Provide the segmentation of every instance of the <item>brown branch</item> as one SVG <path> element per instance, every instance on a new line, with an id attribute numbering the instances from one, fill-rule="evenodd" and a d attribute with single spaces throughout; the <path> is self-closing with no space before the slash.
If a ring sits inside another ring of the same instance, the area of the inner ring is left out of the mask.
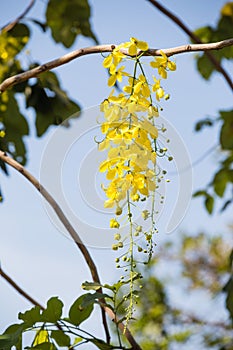
<path id="1" fill-rule="evenodd" d="M 0 268 L 0 276 L 4 279 L 20 294 L 26 299 L 34 305 L 40 307 L 40 309 L 44 310 L 45 308 L 38 302 L 22 289 L 13 279 L 2 270 L 1 265 Z"/>
<path id="2" fill-rule="evenodd" d="M 116 45 L 109 45 L 100 45 L 84 48 L 78 49 L 58 58 L 38 66 L 32 69 L 22 73 L 15 75 L 4 80 L 0 85 L 0 93 L 15 85 L 23 82 L 31 78 L 37 77 L 39 75 L 44 72 L 49 71 L 55 68 L 68 63 L 73 60 L 80 57 L 87 55 L 99 53 L 107 53 L 112 52 Z M 163 52 L 169 56 L 175 55 L 188 52 L 218 50 L 228 46 L 233 46 L 233 38 L 214 43 L 204 44 L 193 44 L 180 46 L 178 47 L 163 49 Z M 160 56 L 161 54 L 160 49 L 150 49 L 143 55 L 148 56 Z M 128 55 L 128 51 L 125 49 L 120 50 L 126 55 Z M 138 52 L 139 55 L 143 52 Z"/>
<path id="3" fill-rule="evenodd" d="M 9 23 L 1 28 L 1 31 L 6 32 L 10 31 L 18 22 L 26 16 L 33 6 L 35 4 L 35 0 L 31 0 L 29 4 L 25 10 L 24 10 L 22 14 L 18 16 L 15 20 Z"/>
<path id="4" fill-rule="evenodd" d="M 205 320 L 198 317 L 185 310 L 182 310 L 182 313 L 180 313 L 180 310 L 175 308 L 170 308 L 170 311 L 176 315 L 175 318 L 177 323 L 177 314 L 180 319 L 178 319 L 178 321 L 182 326 L 184 323 L 188 324 L 192 325 L 191 326 L 195 324 L 195 326 L 198 325 L 202 327 L 204 326 L 208 326 L 218 328 L 224 329 L 223 330 L 232 332 L 232 325 L 229 321 L 228 325 L 226 322 Z"/>
<path id="5" fill-rule="evenodd" d="M 11 277 L 2 270 L 1 265 L 0 268 L 0 276 L 4 279 L 20 294 L 27 300 L 33 304 L 33 305 L 38 306 L 41 310 L 45 310 L 45 308 L 38 302 L 33 298 L 18 285 Z M 59 330 L 63 331 L 63 329 L 61 325 L 57 322 L 56 321 L 56 326 Z M 75 348 L 71 347 L 70 346 L 70 350 L 72 350 Z"/>
<path id="6" fill-rule="evenodd" d="M 53 209 L 58 217 L 80 250 L 88 266 L 92 276 L 93 281 L 100 284 L 100 279 L 98 273 L 97 268 L 88 250 L 75 230 L 63 212 L 61 208 L 54 198 L 50 194 L 39 182 L 35 177 L 20 164 L 18 162 L 11 158 L 4 152 L 0 150 L 0 160 L 12 167 L 24 176 L 39 192 L 43 196 Z M 117 323 L 116 316 L 110 308 L 106 306 L 104 299 L 100 299 L 102 314 L 102 318 L 105 331 L 106 335 L 107 342 L 110 342 L 110 337 L 106 319 L 105 312 L 107 313 L 111 320 Z M 140 346 L 137 343 L 130 332 L 127 328 L 125 329 L 124 323 L 119 323 L 118 326 L 122 331 L 125 331 L 125 335 L 132 347 L 132 350 L 141 350 Z M 100 293 L 102 291 L 100 287 Z"/>
<path id="7" fill-rule="evenodd" d="M 199 37 L 192 32 L 184 22 L 169 10 L 159 3 L 158 1 L 154 0 L 147 0 L 161 12 L 164 14 L 180 27 L 193 41 L 199 44 L 203 44 Z M 215 67 L 217 71 L 221 73 L 232 90 L 233 90 L 233 82 L 231 78 L 227 72 L 221 65 L 215 57 L 209 52 L 205 52 L 206 55 Z"/>

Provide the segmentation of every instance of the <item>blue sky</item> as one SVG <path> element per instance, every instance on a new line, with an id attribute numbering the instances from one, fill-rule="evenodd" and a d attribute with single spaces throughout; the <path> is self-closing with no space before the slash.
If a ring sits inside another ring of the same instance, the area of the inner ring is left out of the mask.
<path id="1" fill-rule="evenodd" d="M 80 285 L 85 280 L 90 280 L 90 276 L 82 258 L 73 243 L 57 230 L 50 220 L 44 208 L 44 204 L 36 191 L 16 171 L 10 170 L 10 177 L 0 176 L 1 185 L 6 199 L 0 209 L 1 229 L 0 259 L 3 269 L 7 272 L 36 299 L 43 304 L 51 295 L 59 295 L 69 306 L 81 290 Z M 198 134 L 194 134 L 194 122 L 207 116 L 216 116 L 218 110 L 230 108 L 232 101 L 231 93 L 222 77 L 216 74 L 207 82 L 197 74 L 194 59 L 194 53 L 178 55 L 175 59 L 177 64 L 177 71 L 169 75 L 166 86 L 171 94 L 171 100 L 164 105 L 163 115 L 174 127 L 186 146 L 192 162 L 199 158 L 213 145 L 217 142 L 218 129 L 207 130 Z M 100 43 L 120 43 L 126 41 L 132 36 L 147 41 L 152 48 L 167 48 L 189 43 L 187 36 L 174 24 L 154 8 L 146 1 L 140 0 L 110 1 L 90 1 L 92 8 L 92 24 Z M 59 76 L 63 87 L 73 99 L 77 100 L 85 110 L 99 104 L 109 93 L 106 73 L 102 67 L 102 58 L 100 54 L 83 57 L 55 70 Z M 210 24 L 215 24 L 221 7 L 225 1 L 221 0 L 203 1 L 167 0 L 162 3 L 184 20 L 191 29 Z M 194 234 L 204 229 L 211 234 L 227 234 L 227 225 L 231 223 L 229 211 L 221 216 L 217 214 L 211 217 L 205 213 L 201 200 L 193 200 L 182 223 L 170 238 L 175 240 L 181 231 L 187 231 Z M 1 297 L 0 308 L 0 330 L 4 329 L 6 325 L 17 320 L 17 313 L 31 306 L 1 279 L 0 282 L 0 293 Z M 44 151 L 54 132 L 52 128 L 40 139 L 35 138 L 35 132 L 33 124 L 34 118 L 32 111 L 26 110 L 30 120 L 31 136 L 25 140 L 29 150 L 27 168 L 39 178 Z M 60 45 L 56 45 L 51 42 L 49 34 L 45 37 L 38 28 L 33 27 L 33 34 L 28 46 L 31 57 L 41 63 L 58 57 L 68 52 Z M 90 249 L 100 269 L 102 282 L 113 282 L 116 274 L 112 250 Z M 193 168 L 193 189 L 196 190 L 208 183 L 212 173 L 216 168 L 217 155 L 213 152 L 208 158 Z M 81 203 L 75 199 L 76 183 L 72 184 L 77 174 L 75 152 L 72 152 L 74 159 L 68 160 L 68 172 L 64 172 L 64 184 L 68 198 L 74 210 L 83 208 Z M 0 23 L 2 25 L 15 18 L 27 6 L 27 1 L 2 0 L 1 5 Z M 168 204 L 159 222 L 160 232 L 158 239 L 158 249 L 162 249 L 163 242 L 168 238 L 164 231 L 170 208 L 169 204 L 176 195 L 177 179 L 173 177 L 168 191 Z M 45 1 L 37 1 L 29 16 L 43 18 L 45 7 Z M 80 138 L 78 145 L 84 154 L 94 147 L 90 139 L 90 135 Z M 71 49 L 94 45 L 91 40 L 79 37 Z M 94 214 L 81 213 L 85 221 L 93 221 Z M 94 323 L 89 326 L 95 328 Z"/>

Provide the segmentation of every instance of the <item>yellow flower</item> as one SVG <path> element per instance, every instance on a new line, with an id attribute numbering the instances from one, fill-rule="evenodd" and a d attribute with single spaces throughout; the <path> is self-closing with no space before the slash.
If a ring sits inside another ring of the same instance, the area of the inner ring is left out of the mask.
<path id="1" fill-rule="evenodd" d="M 108 139 L 104 139 L 103 141 L 98 144 L 98 150 L 101 151 L 102 151 L 110 147 L 110 141 Z"/>
<path id="2" fill-rule="evenodd" d="M 119 228 L 120 226 L 120 225 L 117 221 L 116 219 L 111 219 L 110 222 L 110 228 Z"/>
<path id="3" fill-rule="evenodd" d="M 143 41 L 141 41 L 133 37 L 130 38 L 129 48 L 128 51 L 129 49 L 129 54 L 133 56 L 137 55 L 137 50 L 147 51 L 148 49 L 149 48 L 147 43 Z"/>
<path id="4" fill-rule="evenodd" d="M 103 62 L 103 67 L 106 68 L 114 69 L 114 66 L 116 69 L 116 67 L 122 60 L 125 56 L 120 50 L 120 46 L 118 47 L 116 47 L 111 54 L 106 57 Z"/>
<path id="5" fill-rule="evenodd" d="M 103 67 L 105 68 L 109 68 L 111 66 L 113 59 L 113 55 L 111 54 L 109 55 L 104 59 L 103 63 Z"/>
<path id="6" fill-rule="evenodd" d="M 145 119 L 141 122 L 141 126 L 146 133 L 149 134 L 152 139 L 154 139 L 158 137 L 158 129 L 147 120 Z"/>
<path id="7" fill-rule="evenodd" d="M 160 99 L 164 97 L 165 93 L 163 89 L 160 85 L 160 79 L 156 79 L 153 75 L 153 77 L 155 84 L 153 84 L 152 89 L 152 91 L 156 93 L 156 98 L 159 102 L 160 100 Z"/>
<path id="8" fill-rule="evenodd" d="M 148 108 L 148 118 L 149 120 L 153 118 L 154 117 L 158 117 L 159 115 L 158 108 L 152 105 Z"/>
<path id="9" fill-rule="evenodd" d="M 154 57 L 155 61 L 150 62 L 150 64 L 153 68 L 157 68 L 158 70 L 159 75 L 164 79 L 168 78 L 167 77 L 167 73 L 166 69 L 168 69 L 172 71 L 176 70 L 176 64 L 170 60 L 169 59 L 165 53 L 161 50 L 160 49 L 161 57 Z"/>
<path id="10" fill-rule="evenodd" d="M 134 201 L 139 201 L 140 197 L 139 194 L 135 193 L 137 194 L 131 194 L 131 199 Z"/>
<path id="11" fill-rule="evenodd" d="M 128 73 L 123 71 L 125 67 L 126 66 L 121 66 L 117 71 L 115 68 L 111 70 L 110 68 L 110 73 L 111 75 L 108 80 L 108 86 L 112 86 L 115 85 L 116 81 L 117 81 L 121 82 L 122 80 L 122 76 L 125 75 L 123 76 L 129 75 Z"/>
<path id="12" fill-rule="evenodd" d="M 114 235 L 114 239 L 119 241 L 121 239 L 121 235 L 118 233 Z"/>
<path id="13" fill-rule="evenodd" d="M 0 136 L 2 139 L 5 135 L 5 132 L 6 131 L 2 130 L 0 132 Z"/>
<path id="14" fill-rule="evenodd" d="M 145 221 L 150 215 L 149 211 L 148 210 L 144 210 L 143 212 L 142 210 L 142 216 Z"/>
<path id="15" fill-rule="evenodd" d="M 159 102 L 160 100 L 160 99 L 164 97 L 165 93 L 163 89 L 160 87 L 156 92 L 156 97 Z"/>
<path id="16" fill-rule="evenodd" d="M 115 214 L 118 216 L 122 214 L 122 208 L 117 204 L 116 210 Z"/>

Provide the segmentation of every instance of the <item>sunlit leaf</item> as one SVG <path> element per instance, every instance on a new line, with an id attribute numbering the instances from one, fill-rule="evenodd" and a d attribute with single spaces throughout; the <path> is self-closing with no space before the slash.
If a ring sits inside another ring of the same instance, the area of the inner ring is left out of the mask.
<path id="1" fill-rule="evenodd" d="M 39 329 L 36 334 L 33 342 L 33 346 L 37 346 L 36 345 L 49 342 L 49 335 L 47 330 L 43 329 Z"/>
<path id="2" fill-rule="evenodd" d="M 102 285 L 96 282 L 89 282 L 85 281 L 87 282 L 82 283 L 82 288 L 85 290 L 97 290 L 101 288 L 102 286 Z"/>
<path id="3" fill-rule="evenodd" d="M 212 41 L 213 31 L 211 27 L 209 26 L 204 26 L 206 27 L 201 27 L 194 31 L 194 34 L 204 43 L 208 43 Z"/>
<path id="4" fill-rule="evenodd" d="M 92 38 L 96 43 L 97 40 L 91 28 L 90 21 L 90 7 L 87 0 L 72 0 L 68 1 L 60 0 L 58 7 L 57 0 L 49 0 L 46 12 L 47 24 L 50 27 L 53 39 L 58 43 L 62 43 L 65 47 L 69 48 L 74 42 L 76 38 L 79 34 Z"/>
<path id="5" fill-rule="evenodd" d="M 32 347 L 27 347 L 24 349 L 31 350 L 35 350 L 33 349 L 42 350 L 55 350 L 57 349 L 55 345 L 53 343 L 49 342 L 46 342 L 42 343 Z"/>

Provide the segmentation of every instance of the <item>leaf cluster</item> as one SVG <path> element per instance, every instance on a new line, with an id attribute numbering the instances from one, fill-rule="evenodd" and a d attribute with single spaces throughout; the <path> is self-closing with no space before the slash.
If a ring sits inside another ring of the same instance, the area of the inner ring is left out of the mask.
<path id="1" fill-rule="evenodd" d="M 14 86 L 12 90 L 4 92 L 0 96 L 0 131 L 5 131 L 5 137 L 0 139 L 0 149 L 7 152 L 15 159 L 25 166 L 27 159 L 27 149 L 25 143 L 25 136 L 29 136 L 29 111 L 32 110 L 35 115 L 35 127 L 37 136 L 40 137 L 53 125 L 58 125 L 62 123 L 69 117 L 73 115 L 78 116 L 80 111 L 80 105 L 69 97 L 62 88 L 57 75 L 51 72 L 47 72 L 42 74 L 32 81 L 28 81 Z M 97 42 L 96 37 L 91 28 L 90 20 L 91 12 L 90 7 L 87 0 L 81 0 L 63 1 L 57 6 L 57 0 L 49 0 L 47 6 L 44 20 L 40 21 L 36 19 L 22 19 L 14 25 L 3 27 L 0 33 L 0 81 L 12 76 L 28 70 L 39 64 L 27 55 L 30 48 L 30 40 L 33 34 L 32 28 L 34 24 L 44 31 L 50 31 L 52 40 L 56 43 L 60 43 L 66 48 L 72 47 L 77 37 L 81 35 L 88 37 Z M 0 168 L 7 175 L 7 167 L 0 161 Z M 69 126 L 66 122 L 65 126 Z"/>
<path id="2" fill-rule="evenodd" d="M 63 302 L 57 297 L 53 297 L 48 300 L 46 308 L 43 310 L 38 306 L 19 314 L 18 318 L 23 322 L 9 326 L 0 337 L 0 349 L 5 350 L 10 350 L 14 345 L 17 350 L 28 349 L 55 350 L 64 347 L 68 349 L 73 348 L 84 343 L 92 343 L 99 349 L 106 350 L 114 348 L 102 340 L 92 335 L 80 328 L 81 324 L 90 317 L 90 316 L 98 299 L 105 296 L 100 293 L 87 293 L 78 297 L 71 306 L 68 313 L 68 317 L 62 318 Z M 23 336 L 26 332 L 32 334 L 32 341 L 31 346 L 23 347 Z"/>

